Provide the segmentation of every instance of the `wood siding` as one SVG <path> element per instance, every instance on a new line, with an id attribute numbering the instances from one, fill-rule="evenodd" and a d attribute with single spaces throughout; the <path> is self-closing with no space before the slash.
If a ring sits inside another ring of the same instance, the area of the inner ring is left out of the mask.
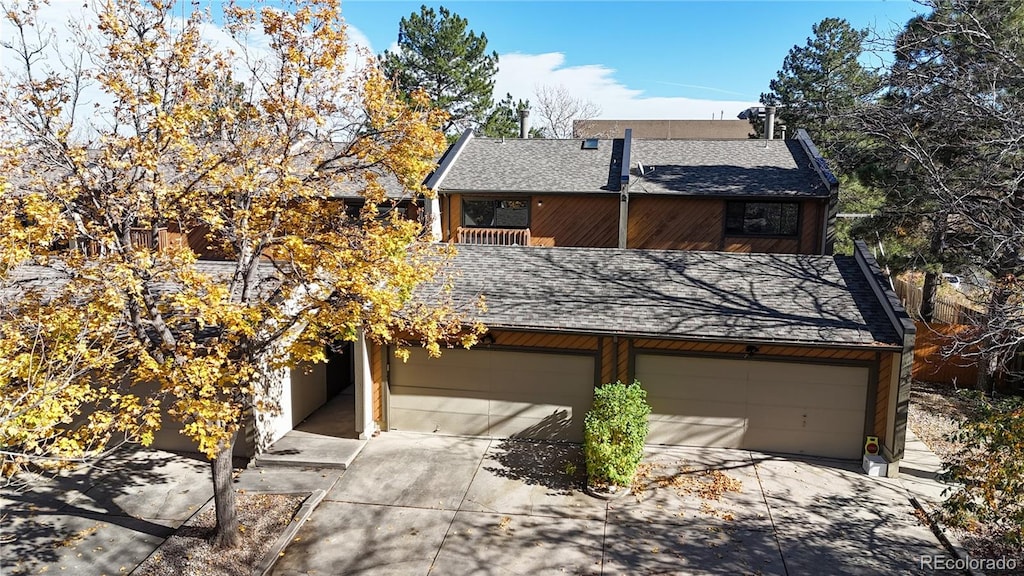
<path id="1" fill-rule="evenodd" d="M 878 384 L 876 394 L 874 410 L 874 428 L 873 435 L 879 437 L 881 444 L 885 444 L 887 422 L 890 393 L 890 384 L 892 380 L 893 372 L 893 354 L 886 353 L 881 355 L 878 372 Z"/>
<path id="2" fill-rule="evenodd" d="M 630 199 L 627 247 L 649 249 L 696 250 L 723 250 L 722 235 L 724 228 L 724 202 L 719 199 L 699 199 L 662 196 L 640 196 L 633 194 Z"/>
<path id="3" fill-rule="evenodd" d="M 522 348 L 543 348 L 563 350 L 575 350 L 598 351 L 598 338 L 594 336 L 585 336 L 562 334 L 504 331 L 493 331 L 489 333 L 495 338 L 494 346 L 508 346 Z"/>
<path id="4" fill-rule="evenodd" d="M 779 254 L 800 253 L 800 245 L 798 240 L 790 238 L 766 238 L 744 237 L 725 237 L 724 244 L 722 250 L 728 252 L 757 253 L 772 253 Z"/>
<path id="5" fill-rule="evenodd" d="M 807 348 L 790 346 L 758 345 L 757 357 L 787 357 L 811 359 L 822 359 L 852 361 L 873 361 L 876 353 L 870 351 L 854 350 L 834 348 Z M 647 350 L 654 350 L 677 351 L 695 354 L 707 354 L 711 355 L 724 354 L 745 354 L 746 345 L 742 344 L 682 341 L 647 339 L 634 339 L 633 344 L 634 349 L 638 351 Z"/>
<path id="6" fill-rule="evenodd" d="M 618 341 L 616 363 L 616 375 L 615 380 L 625 383 L 631 383 L 631 370 L 630 359 L 631 340 L 621 337 Z"/>
<path id="7" fill-rule="evenodd" d="M 385 367 L 387 359 L 384 353 L 384 347 L 372 343 L 368 343 L 369 353 L 370 374 L 372 381 L 372 391 L 373 419 L 377 422 L 383 422 L 383 384 L 385 380 Z"/>
<path id="8" fill-rule="evenodd" d="M 601 356 L 601 371 L 599 379 L 601 384 L 614 382 L 616 378 L 616 344 L 612 337 L 602 337 L 600 342 Z"/>
<path id="9" fill-rule="evenodd" d="M 800 235 L 794 238 L 724 237 L 725 200 L 718 198 L 651 196 L 635 193 L 630 196 L 627 241 L 628 248 L 648 249 L 699 250 L 773 253 L 819 253 L 823 214 L 821 202 L 814 200 L 801 202 Z M 535 194 L 530 197 L 530 224 L 531 244 L 537 246 L 614 247 L 618 244 L 619 201 L 617 194 L 595 195 L 555 195 Z M 442 240 L 452 241 L 461 223 L 461 204 L 464 197 L 499 198 L 513 195 L 475 194 L 449 194 L 442 199 Z"/>
<path id="10" fill-rule="evenodd" d="M 618 240 L 618 225 L 619 211 L 618 194 L 597 196 L 569 195 L 536 195 L 532 198 L 530 228 L 535 244 L 542 245 L 581 247 L 616 247 Z"/>
<path id="11" fill-rule="evenodd" d="M 810 254 L 821 254 L 821 239 L 824 223 L 826 204 L 820 201 L 803 201 L 801 207 L 800 221 L 801 230 L 799 244 L 799 253 Z"/>

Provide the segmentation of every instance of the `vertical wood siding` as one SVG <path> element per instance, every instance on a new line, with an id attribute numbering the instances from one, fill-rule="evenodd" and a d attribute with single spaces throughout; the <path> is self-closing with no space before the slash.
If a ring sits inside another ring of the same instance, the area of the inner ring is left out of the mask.
<path id="1" fill-rule="evenodd" d="M 531 234 L 536 245 L 583 247 L 616 247 L 618 242 L 618 194 L 598 196 L 566 195 L 536 195 L 532 197 L 531 205 L 530 224 Z"/>
<path id="2" fill-rule="evenodd" d="M 822 203 L 815 201 L 804 201 L 801 207 L 801 231 L 798 249 L 798 253 L 809 254 L 819 254 L 824 213 Z"/>
<path id="3" fill-rule="evenodd" d="M 384 347 L 380 345 L 372 343 L 368 343 L 369 349 L 369 358 L 371 377 L 373 385 L 372 389 L 373 419 L 380 423 L 383 419 L 383 386 L 385 369 L 384 368 L 386 359 L 383 352 Z"/>
<path id="4" fill-rule="evenodd" d="M 616 363 L 617 363 L 615 379 L 627 384 L 631 383 L 630 376 L 630 340 L 626 338 L 620 338 L 618 342 Z"/>
<path id="5" fill-rule="evenodd" d="M 615 352 L 616 354 L 615 344 L 611 337 L 601 337 L 601 366 L 600 383 L 602 384 L 616 381 L 616 375 Z"/>
<path id="6" fill-rule="evenodd" d="M 685 198 L 662 196 L 645 196 L 630 195 L 627 247 L 632 248 L 690 250 L 722 250 L 723 223 L 725 204 L 721 199 Z"/>
<path id="7" fill-rule="evenodd" d="M 801 207 L 801 230 L 798 238 L 724 237 L 725 200 L 719 199 L 661 196 L 645 196 L 635 193 L 630 197 L 627 242 L 628 248 L 779 253 L 818 253 L 822 211 L 818 201 L 804 201 Z M 536 246 L 615 247 L 618 242 L 619 199 L 617 194 L 595 195 L 520 195 L 530 200 L 530 223 L 531 243 Z M 461 222 L 461 205 L 464 194 L 449 194 L 442 199 L 442 239 L 451 242 Z M 472 197 L 509 197 L 509 195 L 477 195 Z"/>
<path id="8" fill-rule="evenodd" d="M 876 400 L 874 408 L 874 429 L 873 434 L 878 437 L 883 444 L 885 443 L 888 411 L 890 392 L 890 385 L 893 373 L 893 360 L 894 354 L 889 353 L 885 353 L 881 355 L 878 372 L 878 383 L 876 395 Z"/>

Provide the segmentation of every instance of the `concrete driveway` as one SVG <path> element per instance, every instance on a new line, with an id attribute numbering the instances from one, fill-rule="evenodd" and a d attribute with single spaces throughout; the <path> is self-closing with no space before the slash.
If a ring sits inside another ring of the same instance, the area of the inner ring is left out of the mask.
<path id="1" fill-rule="evenodd" d="M 643 493 L 605 502 L 582 493 L 583 461 L 579 446 L 391 432 L 370 442 L 291 543 L 272 572 L 279 576 L 304 574 L 443 575 L 480 574 L 891 574 L 917 571 L 920 556 L 948 554 L 928 528 L 919 522 L 905 490 L 896 481 L 866 477 L 856 464 L 826 460 L 801 460 L 745 451 L 651 446 L 645 460 Z"/>
<path id="2" fill-rule="evenodd" d="M 38 574 L 112 575 L 129 573 L 183 523 L 212 497 L 209 464 L 203 460 L 162 451 L 128 447 L 79 470 L 54 476 L 24 475 L 19 479 L 29 484 L 24 491 L 0 491 L 0 575 Z"/>

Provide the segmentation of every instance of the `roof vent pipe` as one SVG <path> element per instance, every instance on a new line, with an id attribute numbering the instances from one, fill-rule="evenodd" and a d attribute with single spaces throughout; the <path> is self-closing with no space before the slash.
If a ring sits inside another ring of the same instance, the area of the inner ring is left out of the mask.
<path id="1" fill-rule="evenodd" d="M 527 139 L 529 136 L 528 121 L 529 109 L 525 107 L 520 107 L 518 111 L 519 115 L 520 137 L 522 139 Z"/>
<path id="2" fill-rule="evenodd" d="M 766 106 L 765 129 L 765 139 L 770 140 L 774 139 L 775 118 L 776 108 L 775 106 Z"/>

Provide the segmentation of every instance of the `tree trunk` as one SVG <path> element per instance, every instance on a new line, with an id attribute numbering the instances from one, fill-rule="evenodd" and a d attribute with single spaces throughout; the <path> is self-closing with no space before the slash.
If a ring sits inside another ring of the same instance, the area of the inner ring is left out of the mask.
<path id="1" fill-rule="evenodd" d="M 236 546 L 240 540 L 240 533 L 237 513 L 236 496 L 232 486 L 232 457 L 234 440 L 232 439 L 221 450 L 211 462 L 214 490 L 214 495 L 216 514 L 216 524 L 215 531 L 211 538 L 211 544 L 216 548 L 230 548 Z"/>
<path id="2" fill-rule="evenodd" d="M 989 298 L 983 328 L 985 335 L 982 353 L 978 362 L 978 375 L 976 388 L 986 394 L 990 396 L 994 393 L 996 380 L 999 372 L 1003 365 L 1003 349 L 998 341 L 1001 337 L 998 327 L 1007 324 L 1002 316 L 1007 314 L 1007 302 L 1009 298 L 1009 293 L 998 280 L 992 283 L 992 292 Z"/>
<path id="3" fill-rule="evenodd" d="M 929 271 L 925 273 L 920 309 L 920 314 L 922 321 L 929 323 L 933 321 L 937 291 L 940 275 L 936 272 Z"/>
<path id="4" fill-rule="evenodd" d="M 938 286 L 941 279 L 940 273 L 942 269 L 936 270 L 931 266 L 927 266 L 925 274 L 920 311 L 921 318 L 925 323 L 933 321 Z M 946 244 L 946 237 L 948 225 L 948 215 L 944 212 L 940 212 L 932 222 L 932 230 L 929 241 L 929 250 L 928 259 L 933 263 L 942 262 Z"/>
<path id="5" fill-rule="evenodd" d="M 978 373 L 976 389 L 989 396 L 993 395 L 995 388 L 995 382 L 998 371 L 999 363 L 998 353 L 990 351 L 986 351 L 982 355 L 978 363 Z"/>

